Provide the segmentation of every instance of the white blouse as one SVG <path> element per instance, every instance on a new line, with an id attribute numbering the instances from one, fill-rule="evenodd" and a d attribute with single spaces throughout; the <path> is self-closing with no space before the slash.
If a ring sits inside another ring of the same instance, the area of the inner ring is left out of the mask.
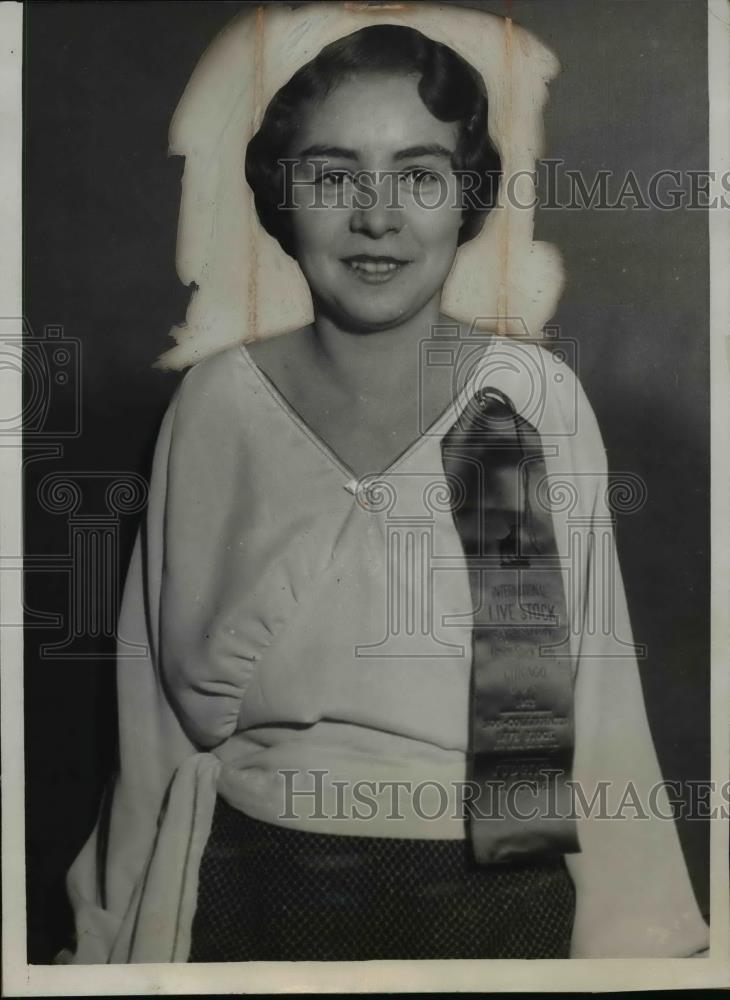
<path id="1" fill-rule="evenodd" d="M 425 838 L 462 838 L 467 834 L 458 794 L 466 773 L 473 612 L 465 561 L 450 509 L 440 444 L 477 384 L 499 387 L 540 432 L 553 499 L 552 514 L 571 622 L 571 641 L 577 664 L 574 778 L 589 802 L 599 782 L 610 782 L 607 803 L 617 808 L 630 781 L 640 797 L 670 815 L 661 778 L 647 722 L 607 502 L 606 457 L 594 415 L 573 372 L 537 345 L 495 339 L 472 376 L 447 411 L 380 475 L 359 481 L 318 438 L 256 367 L 246 349 L 238 345 L 200 363 L 186 374 L 164 418 L 154 458 L 149 506 L 130 563 L 119 625 L 120 768 L 107 821 L 98 825 L 68 876 L 79 941 L 75 963 L 187 960 L 200 861 L 209 834 L 216 795 L 258 820 L 326 833 Z M 707 945 L 707 929 L 697 908 L 672 820 L 631 818 L 578 820 L 581 853 L 565 857 L 578 892 L 572 951 L 574 957 L 685 956 Z M 394 811 L 395 781 L 422 788 L 417 796 L 399 793 Z M 609 629 L 600 608 L 612 607 Z M 368 804 L 355 799 L 365 786 Z"/>

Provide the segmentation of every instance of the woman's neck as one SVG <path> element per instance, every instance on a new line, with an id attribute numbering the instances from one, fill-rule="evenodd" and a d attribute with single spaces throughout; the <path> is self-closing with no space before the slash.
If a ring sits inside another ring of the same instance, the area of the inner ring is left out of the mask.
<path id="1" fill-rule="evenodd" d="M 405 387 L 419 385 L 419 369 L 423 355 L 421 345 L 431 337 L 433 329 L 444 318 L 440 315 L 438 299 L 434 299 L 424 309 L 401 325 L 381 331 L 361 332 L 348 331 L 326 316 L 317 316 L 313 325 L 313 340 L 319 363 L 347 396 L 363 399 L 390 398 L 393 392 L 402 393 Z"/>

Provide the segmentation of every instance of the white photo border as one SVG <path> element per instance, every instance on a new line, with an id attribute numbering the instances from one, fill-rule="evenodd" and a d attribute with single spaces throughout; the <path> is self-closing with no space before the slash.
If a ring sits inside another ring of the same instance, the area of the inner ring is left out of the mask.
<path id="1" fill-rule="evenodd" d="M 449 961 L 338 963 L 239 963 L 188 965 L 150 964 L 103 966 L 27 965 L 24 845 L 23 662 L 22 628 L 0 627 L 0 666 L 2 785 L 3 996 L 55 996 L 254 993 L 483 992 L 528 990 L 538 992 L 708 988 L 730 986 L 730 884 L 728 876 L 728 822 L 711 821 L 711 949 L 708 957 L 697 959 L 609 959 Z M 730 423 L 730 210 L 718 208 L 709 211 L 711 287 L 712 559 L 712 777 L 717 788 L 715 806 L 723 805 L 720 789 L 730 776 L 730 684 L 727 677 L 730 646 L 730 457 L 727 446 Z M 0 3 L 0 321 L 8 332 L 22 336 L 22 94 L 23 4 L 7 1 Z M 22 441 L 3 440 L 0 453 L 0 624 L 22 621 L 22 585 L 19 561 L 22 551 Z M 718 178 L 730 172 L 730 0 L 707 0 L 710 119 L 710 168 Z M 12 382 L 4 372 L 3 391 L 17 413 L 22 411 L 21 374 Z M 715 194 L 725 195 L 718 180 Z"/>

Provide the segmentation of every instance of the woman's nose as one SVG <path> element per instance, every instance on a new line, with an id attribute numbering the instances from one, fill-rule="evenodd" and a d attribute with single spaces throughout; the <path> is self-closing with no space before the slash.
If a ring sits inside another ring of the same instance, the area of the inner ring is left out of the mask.
<path id="1" fill-rule="evenodd" d="M 377 183 L 368 184 L 367 188 L 355 194 L 350 220 L 351 232 L 361 233 L 372 238 L 380 238 L 390 232 L 399 232 L 403 225 L 403 208 L 399 205 L 397 185 L 388 182 L 387 178 Z"/>

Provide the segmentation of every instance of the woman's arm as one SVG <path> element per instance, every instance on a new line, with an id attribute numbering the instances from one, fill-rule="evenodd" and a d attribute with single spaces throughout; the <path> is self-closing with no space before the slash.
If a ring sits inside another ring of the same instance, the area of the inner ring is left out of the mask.
<path id="1" fill-rule="evenodd" d="M 151 474 L 149 503 L 137 536 L 126 579 L 118 627 L 120 640 L 117 668 L 120 754 L 119 773 L 115 776 L 108 809 L 103 810 L 98 823 L 67 876 L 67 886 L 75 917 L 77 945 L 73 963 L 108 963 L 124 917 L 139 887 L 154 838 L 165 792 L 175 769 L 195 751 L 179 724 L 165 696 L 159 670 L 158 641 L 159 598 L 163 566 L 163 529 L 166 500 L 167 465 L 179 389 L 164 416 L 158 437 Z M 132 646 L 137 646 L 137 655 L 129 655 Z"/>
<path id="2" fill-rule="evenodd" d="M 687 957 L 707 946 L 708 931 L 697 907 L 649 727 L 614 534 L 608 494 L 608 471 L 604 445 L 594 414 L 576 378 L 577 430 L 573 443 L 576 490 L 590 495 L 588 527 L 575 526 L 576 540 L 587 549 L 579 584 L 583 615 L 575 692 L 576 740 L 574 775 L 586 803 L 600 795 L 592 813 L 578 823 L 582 853 L 566 858 L 577 888 L 577 908 L 572 947 L 572 957 Z"/>

